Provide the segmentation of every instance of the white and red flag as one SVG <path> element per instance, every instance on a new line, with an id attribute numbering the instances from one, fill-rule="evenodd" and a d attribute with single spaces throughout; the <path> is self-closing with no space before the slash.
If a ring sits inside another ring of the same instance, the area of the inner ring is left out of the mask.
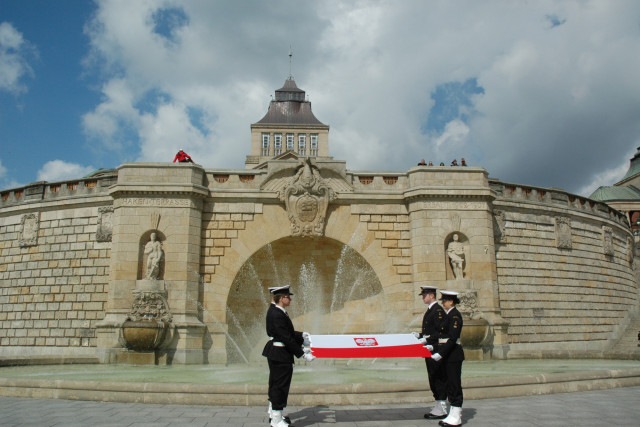
<path id="1" fill-rule="evenodd" d="M 310 335 L 310 347 L 313 355 L 318 358 L 377 358 L 430 357 L 432 353 L 412 334 L 359 334 L 357 335 Z"/>

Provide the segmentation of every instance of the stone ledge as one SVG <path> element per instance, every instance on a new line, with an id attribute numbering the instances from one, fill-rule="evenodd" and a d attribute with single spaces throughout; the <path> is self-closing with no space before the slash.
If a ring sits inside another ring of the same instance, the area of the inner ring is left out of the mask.
<path id="1" fill-rule="evenodd" d="M 0 395 L 17 397 L 54 398 L 76 400 L 170 404 L 249 406 L 263 405 L 267 392 L 267 385 L 244 385 L 226 384 L 216 385 L 161 383 L 136 383 L 0 378 Z M 573 392 L 634 386 L 640 386 L 640 369 L 605 370 L 503 377 L 496 378 L 488 377 L 467 379 L 463 381 L 465 397 L 472 399 L 495 398 Z M 433 400 L 424 380 L 400 383 L 365 383 L 326 385 L 292 385 L 288 403 L 299 406 L 368 404 L 401 403 L 421 403 Z"/>
<path id="2" fill-rule="evenodd" d="M 48 365 L 82 364 L 97 364 L 99 361 L 97 357 L 91 356 L 32 356 L 30 357 L 0 357 L 0 367 L 5 366 L 15 366 Z"/>

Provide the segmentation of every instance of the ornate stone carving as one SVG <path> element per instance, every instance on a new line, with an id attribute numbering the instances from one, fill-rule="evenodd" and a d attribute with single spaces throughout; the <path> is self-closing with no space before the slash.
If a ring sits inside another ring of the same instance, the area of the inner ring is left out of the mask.
<path id="1" fill-rule="evenodd" d="M 505 242 L 505 238 L 506 216 L 504 212 L 505 211 L 497 210 L 494 213 L 493 223 L 494 237 L 494 242 L 499 243 Z"/>
<path id="2" fill-rule="evenodd" d="M 313 164 L 309 158 L 301 162 L 295 174 L 283 188 L 278 192 L 280 200 L 284 202 L 291 225 L 291 235 L 306 237 L 324 235 L 325 218 L 328 205 L 336 197 L 334 191 L 322 178 L 317 167 Z"/>
<path id="3" fill-rule="evenodd" d="M 157 240 L 157 236 L 156 233 L 151 233 L 149 242 L 145 246 L 144 252 L 147 256 L 146 265 L 146 270 L 145 275 L 146 279 L 159 279 L 160 274 L 161 270 L 161 262 L 164 255 L 161 242 Z"/>
<path id="4" fill-rule="evenodd" d="M 468 290 L 460 293 L 459 295 L 460 303 L 456 307 L 461 314 L 466 318 L 473 319 L 481 318 L 481 314 L 478 309 L 477 300 L 477 291 L 473 290 Z"/>
<path id="5" fill-rule="evenodd" d="M 151 229 L 158 229 L 159 224 L 160 220 L 160 213 L 158 212 L 153 212 L 151 215 Z"/>
<path id="6" fill-rule="evenodd" d="M 171 323 L 172 318 L 166 298 L 166 291 L 147 291 L 133 290 L 134 298 L 131 311 L 126 319 L 136 321 L 144 319 L 156 319 Z"/>
<path id="7" fill-rule="evenodd" d="M 24 247 L 37 245 L 37 241 L 39 228 L 39 214 L 33 213 L 23 215 L 21 222 L 21 229 L 19 242 L 19 246 Z"/>
<path id="8" fill-rule="evenodd" d="M 452 230 L 455 231 L 460 231 L 461 221 L 460 215 L 454 212 L 451 215 Z"/>
<path id="9" fill-rule="evenodd" d="M 603 247 L 603 251 L 605 255 L 609 256 L 613 256 L 614 254 L 613 236 L 613 232 L 611 228 L 606 226 L 602 226 Z"/>
<path id="10" fill-rule="evenodd" d="M 567 217 L 555 217 L 555 226 L 556 242 L 557 248 L 562 249 L 572 249 L 571 219 Z"/>
<path id="11" fill-rule="evenodd" d="M 100 207 L 98 210 L 98 219 L 96 235 L 96 241 L 101 242 L 107 242 L 111 241 L 112 237 L 113 223 L 113 206 L 107 207 Z"/>

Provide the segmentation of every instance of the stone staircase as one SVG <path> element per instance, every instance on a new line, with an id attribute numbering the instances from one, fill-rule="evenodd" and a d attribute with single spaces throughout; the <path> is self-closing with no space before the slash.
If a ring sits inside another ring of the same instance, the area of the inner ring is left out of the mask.
<path id="1" fill-rule="evenodd" d="M 640 332 L 640 316 L 631 322 L 621 338 L 617 343 L 612 350 L 612 356 L 627 359 L 640 359 L 640 350 L 638 336 Z"/>

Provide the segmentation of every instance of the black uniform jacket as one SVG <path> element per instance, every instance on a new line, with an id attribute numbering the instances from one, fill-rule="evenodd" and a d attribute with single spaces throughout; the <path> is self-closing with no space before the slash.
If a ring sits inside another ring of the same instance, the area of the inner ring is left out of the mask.
<path id="1" fill-rule="evenodd" d="M 266 329 L 267 335 L 273 339 L 267 342 L 263 350 L 262 355 L 273 361 L 285 363 L 293 363 L 293 356 L 300 357 L 304 354 L 301 346 L 304 340 L 301 332 L 295 331 L 292 322 L 286 313 L 274 304 L 271 304 L 267 312 L 266 319 Z M 283 343 L 285 347 L 275 346 L 274 342 Z"/>
<path id="2" fill-rule="evenodd" d="M 442 328 L 445 321 L 446 314 L 443 308 L 436 302 L 428 309 L 424 315 L 422 323 L 422 329 L 421 336 L 426 338 L 426 343 L 430 345 L 437 346 L 438 340 L 441 336 L 442 332 Z"/>
<path id="3" fill-rule="evenodd" d="M 464 360 L 464 353 L 461 345 L 456 342 L 460 337 L 463 324 L 462 315 L 454 306 L 449 312 L 445 314 L 445 321 L 443 325 L 443 331 L 441 339 L 448 339 L 446 343 L 438 344 L 437 351 L 446 361 L 457 362 Z"/>

